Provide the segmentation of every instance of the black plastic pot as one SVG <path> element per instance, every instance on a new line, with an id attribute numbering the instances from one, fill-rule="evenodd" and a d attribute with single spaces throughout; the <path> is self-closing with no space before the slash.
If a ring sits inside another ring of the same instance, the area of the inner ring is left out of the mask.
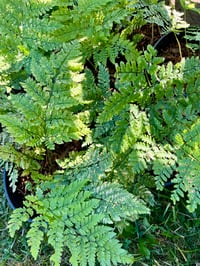
<path id="1" fill-rule="evenodd" d="M 200 50 L 198 51 L 192 51 L 188 46 L 188 44 L 186 38 L 185 39 L 187 32 L 184 31 L 186 30 L 181 31 L 175 35 L 175 33 L 174 32 L 170 32 L 165 35 L 164 35 L 154 44 L 154 48 L 158 51 L 158 56 L 164 57 L 165 59 L 164 63 L 171 61 L 172 63 L 176 63 L 180 61 L 182 57 L 186 57 L 185 58 L 193 56 L 198 55 L 200 54 Z M 190 40 L 190 44 L 200 45 L 199 44 L 199 42 L 193 40 L 192 43 Z M 180 54 L 180 50 L 181 48 L 181 52 Z"/>
<path id="2" fill-rule="evenodd" d="M 167 47 L 168 46 L 172 43 L 176 42 L 176 40 L 175 36 L 173 32 L 170 32 L 164 35 L 159 39 L 158 39 L 154 45 L 154 48 L 158 50 L 159 51 L 163 49 L 163 47 Z"/>
<path id="3" fill-rule="evenodd" d="M 185 47 L 186 47 L 186 41 L 184 37 L 184 32 L 181 32 L 175 35 L 173 32 L 166 33 L 168 34 L 162 36 L 154 45 L 154 47 L 157 51 L 157 55 L 165 58 L 164 63 L 168 63 L 170 61 L 174 64 L 180 61 L 183 55 L 183 57 L 185 57 L 189 56 L 188 51 L 187 49 L 183 49 L 184 52 L 182 52 L 182 48 Z M 182 55 L 180 52 L 180 47 L 181 49 Z"/>
<path id="4" fill-rule="evenodd" d="M 16 190 L 13 194 L 12 188 L 10 186 L 9 175 L 8 177 L 7 173 L 5 169 L 3 172 L 3 184 L 6 198 L 10 207 L 13 209 L 20 208 L 18 207 L 23 207 L 23 199 L 24 199 L 22 194 L 21 194 Z"/>

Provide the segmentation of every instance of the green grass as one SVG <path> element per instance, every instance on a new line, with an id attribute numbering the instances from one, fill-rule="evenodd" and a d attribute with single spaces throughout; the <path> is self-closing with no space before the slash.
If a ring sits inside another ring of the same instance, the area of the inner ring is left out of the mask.
<path id="1" fill-rule="evenodd" d="M 157 203 L 152 212 L 151 216 L 139 220 L 134 225 L 130 226 L 127 235 L 126 244 L 129 238 L 128 247 L 138 254 L 138 262 L 134 265 L 142 265 L 163 266 L 168 265 L 173 266 L 199 266 L 200 260 L 200 208 L 194 213 L 188 213 L 184 205 L 184 201 L 175 206 L 170 201 L 168 195 L 159 195 L 157 192 Z"/>
<path id="2" fill-rule="evenodd" d="M 125 247 L 135 254 L 136 259 L 135 266 L 197 266 L 200 261 L 200 207 L 195 213 L 191 214 L 187 212 L 183 203 L 183 202 L 174 207 L 166 195 L 156 193 L 157 202 L 152 212 L 152 215 L 138 220 L 138 221 L 128 227 L 121 237 Z M 10 238 L 8 233 L 7 226 L 9 215 L 11 211 L 7 204 L 2 187 L 2 181 L 0 181 L 0 213 L 1 217 L 0 222 L 0 266 L 50 266 L 49 257 L 52 251 L 50 247 L 44 244 L 37 262 L 32 259 L 26 242 L 25 233 L 29 224 L 28 222 L 23 229 L 18 233 L 14 239 Z M 68 257 L 66 252 L 63 257 L 62 265 L 68 266 Z"/>

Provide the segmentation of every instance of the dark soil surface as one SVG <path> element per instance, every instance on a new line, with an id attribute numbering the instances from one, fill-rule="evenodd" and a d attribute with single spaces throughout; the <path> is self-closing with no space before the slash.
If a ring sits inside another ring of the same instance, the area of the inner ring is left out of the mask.
<path id="1" fill-rule="evenodd" d="M 143 51 L 144 50 L 146 49 L 147 45 L 152 44 L 150 45 L 154 45 L 155 44 L 157 40 L 161 38 L 161 30 L 159 26 L 152 24 L 147 24 L 143 26 L 142 27 L 139 31 L 136 31 L 136 33 L 139 33 L 143 35 L 143 37 L 141 41 L 139 43 L 137 47 L 138 49 Z"/>

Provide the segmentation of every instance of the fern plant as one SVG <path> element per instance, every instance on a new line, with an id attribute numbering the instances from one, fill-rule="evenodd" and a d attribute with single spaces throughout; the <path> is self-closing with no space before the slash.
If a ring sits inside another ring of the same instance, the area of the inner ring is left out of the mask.
<path id="1" fill-rule="evenodd" d="M 0 65 L 1 77 L 0 81 L 1 87 L 0 122 L 3 128 L 2 137 L 7 136 L 9 141 L 2 141 L 0 148 L 0 156 L 7 168 L 13 170 L 12 183 L 13 189 L 17 184 L 16 168 L 20 176 L 28 177 L 29 193 L 23 202 L 23 207 L 13 211 L 9 224 L 9 230 L 12 237 L 28 219 L 33 219 L 27 234 L 27 240 L 33 257 L 37 259 L 42 242 L 46 240 L 52 247 L 54 251 L 49 260 L 55 265 L 61 265 L 63 250 L 68 250 L 70 264 L 75 265 L 105 265 L 130 264 L 134 262 L 134 257 L 124 250 L 117 237 L 127 224 L 135 221 L 141 215 L 149 214 L 154 202 L 152 188 L 163 190 L 166 182 L 170 180 L 173 185 L 171 197 L 174 203 L 186 195 L 188 209 L 193 212 L 200 203 L 199 190 L 199 92 L 199 58 L 195 57 L 182 61 L 175 66 L 171 63 L 163 65 L 163 59 L 158 57 L 155 49 L 150 44 L 145 51 L 136 49 L 141 36 L 133 34 L 135 29 L 147 23 L 156 23 L 165 30 L 170 25 L 164 5 L 155 1 L 114 1 L 109 0 L 49 1 L 41 1 L 29 0 L 19 5 L 19 1 L 1 2 L 2 12 L 7 13 L 7 19 L 2 22 L 1 30 L 2 34 L 0 51 L 3 64 Z M 14 42 L 10 45 L 12 38 L 11 31 L 16 33 Z"/>
<path id="2" fill-rule="evenodd" d="M 110 61 L 113 65 L 117 63 L 119 57 L 127 55 L 135 45 L 124 38 L 120 38 L 120 34 L 115 34 L 115 25 L 120 28 L 122 22 L 127 28 L 133 9 L 136 13 L 135 1 L 96 1 L 92 0 L 84 1 L 33 1 L 25 1 L 19 6 L 19 1 L 1 2 L 1 14 L 7 14 L 6 20 L 2 21 L 1 28 L 2 35 L 0 52 L 4 64 L 1 65 L 1 95 L 0 120 L 3 130 L 2 135 L 8 135 L 8 141 L 0 143 L 0 156 L 6 166 L 6 170 L 13 170 L 10 178 L 13 189 L 17 189 L 21 176 L 26 179 L 25 188 L 29 191 L 23 202 L 23 208 L 19 208 L 13 211 L 9 224 L 9 230 L 12 237 L 30 217 L 32 220 L 27 238 L 31 253 L 35 259 L 38 257 L 41 243 L 44 239 L 55 249 L 49 260 L 55 265 L 60 265 L 63 251 L 67 247 L 70 258 L 69 262 L 73 265 L 105 265 L 130 264 L 134 261 L 133 256 L 123 249 L 117 238 L 117 233 L 124 228 L 128 222 L 132 222 L 141 215 L 149 213 L 149 209 L 144 201 L 130 192 L 117 180 L 112 179 L 116 162 L 111 151 L 103 146 L 104 140 L 100 141 L 98 130 L 94 130 L 98 113 L 103 111 L 105 99 L 112 95 L 112 89 L 109 89 L 110 77 L 107 62 Z M 94 68 L 87 68 L 87 64 L 90 60 L 94 60 Z M 12 44 L 12 32 L 17 33 Z M 106 45 L 106 52 L 103 59 L 103 50 Z M 94 76 L 97 68 L 98 75 Z M 119 32 L 124 32 L 122 27 Z M 115 51 L 111 50 L 116 46 Z M 108 129 L 110 133 L 110 124 Z"/>

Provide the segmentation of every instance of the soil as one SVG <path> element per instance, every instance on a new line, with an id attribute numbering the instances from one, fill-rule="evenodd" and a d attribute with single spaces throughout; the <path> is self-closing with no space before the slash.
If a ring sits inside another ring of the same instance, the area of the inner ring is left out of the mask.
<path id="1" fill-rule="evenodd" d="M 67 157 L 71 151 L 78 151 L 83 150 L 82 146 L 82 142 L 79 140 L 73 140 L 72 142 L 66 143 L 60 145 L 56 144 L 55 146 L 55 150 L 51 151 L 49 151 L 44 160 L 40 162 L 41 166 L 41 174 L 46 175 L 52 175 L 56 170 L 60 170 L 60 168 L 56 161 L 56 159 L 61 160 Z M 17 187 L 15 194 L 18 199 L 18 204 L 23 207 L 23 199 L 24 201 L 26 195 L 30 194 L 30 192 L 28 188 L 30 184 L 30 186 L 34 186 L 34 180 L 29 176 L 24 176 L 20 175 L 21 172 L 22 174 L 22 170 L 19 170 L 19 174 L 18 181 L 16 185 Z"/>
<path id="2" fill-rule="evenodd" d="M 159 40 L 161 37 L 161 30 L 159 26 L 154 24 L 147 24 L 143 26 L 137 31 L 133 33 L 136 34 L 142 34 L 143 36 L 142 40 L 138 43 L 137 48 L 142 51 L 143 51 L 148 47 L 146 46 L 150 44 L 153 45 L 157 42 L 155 41 Z"/>

